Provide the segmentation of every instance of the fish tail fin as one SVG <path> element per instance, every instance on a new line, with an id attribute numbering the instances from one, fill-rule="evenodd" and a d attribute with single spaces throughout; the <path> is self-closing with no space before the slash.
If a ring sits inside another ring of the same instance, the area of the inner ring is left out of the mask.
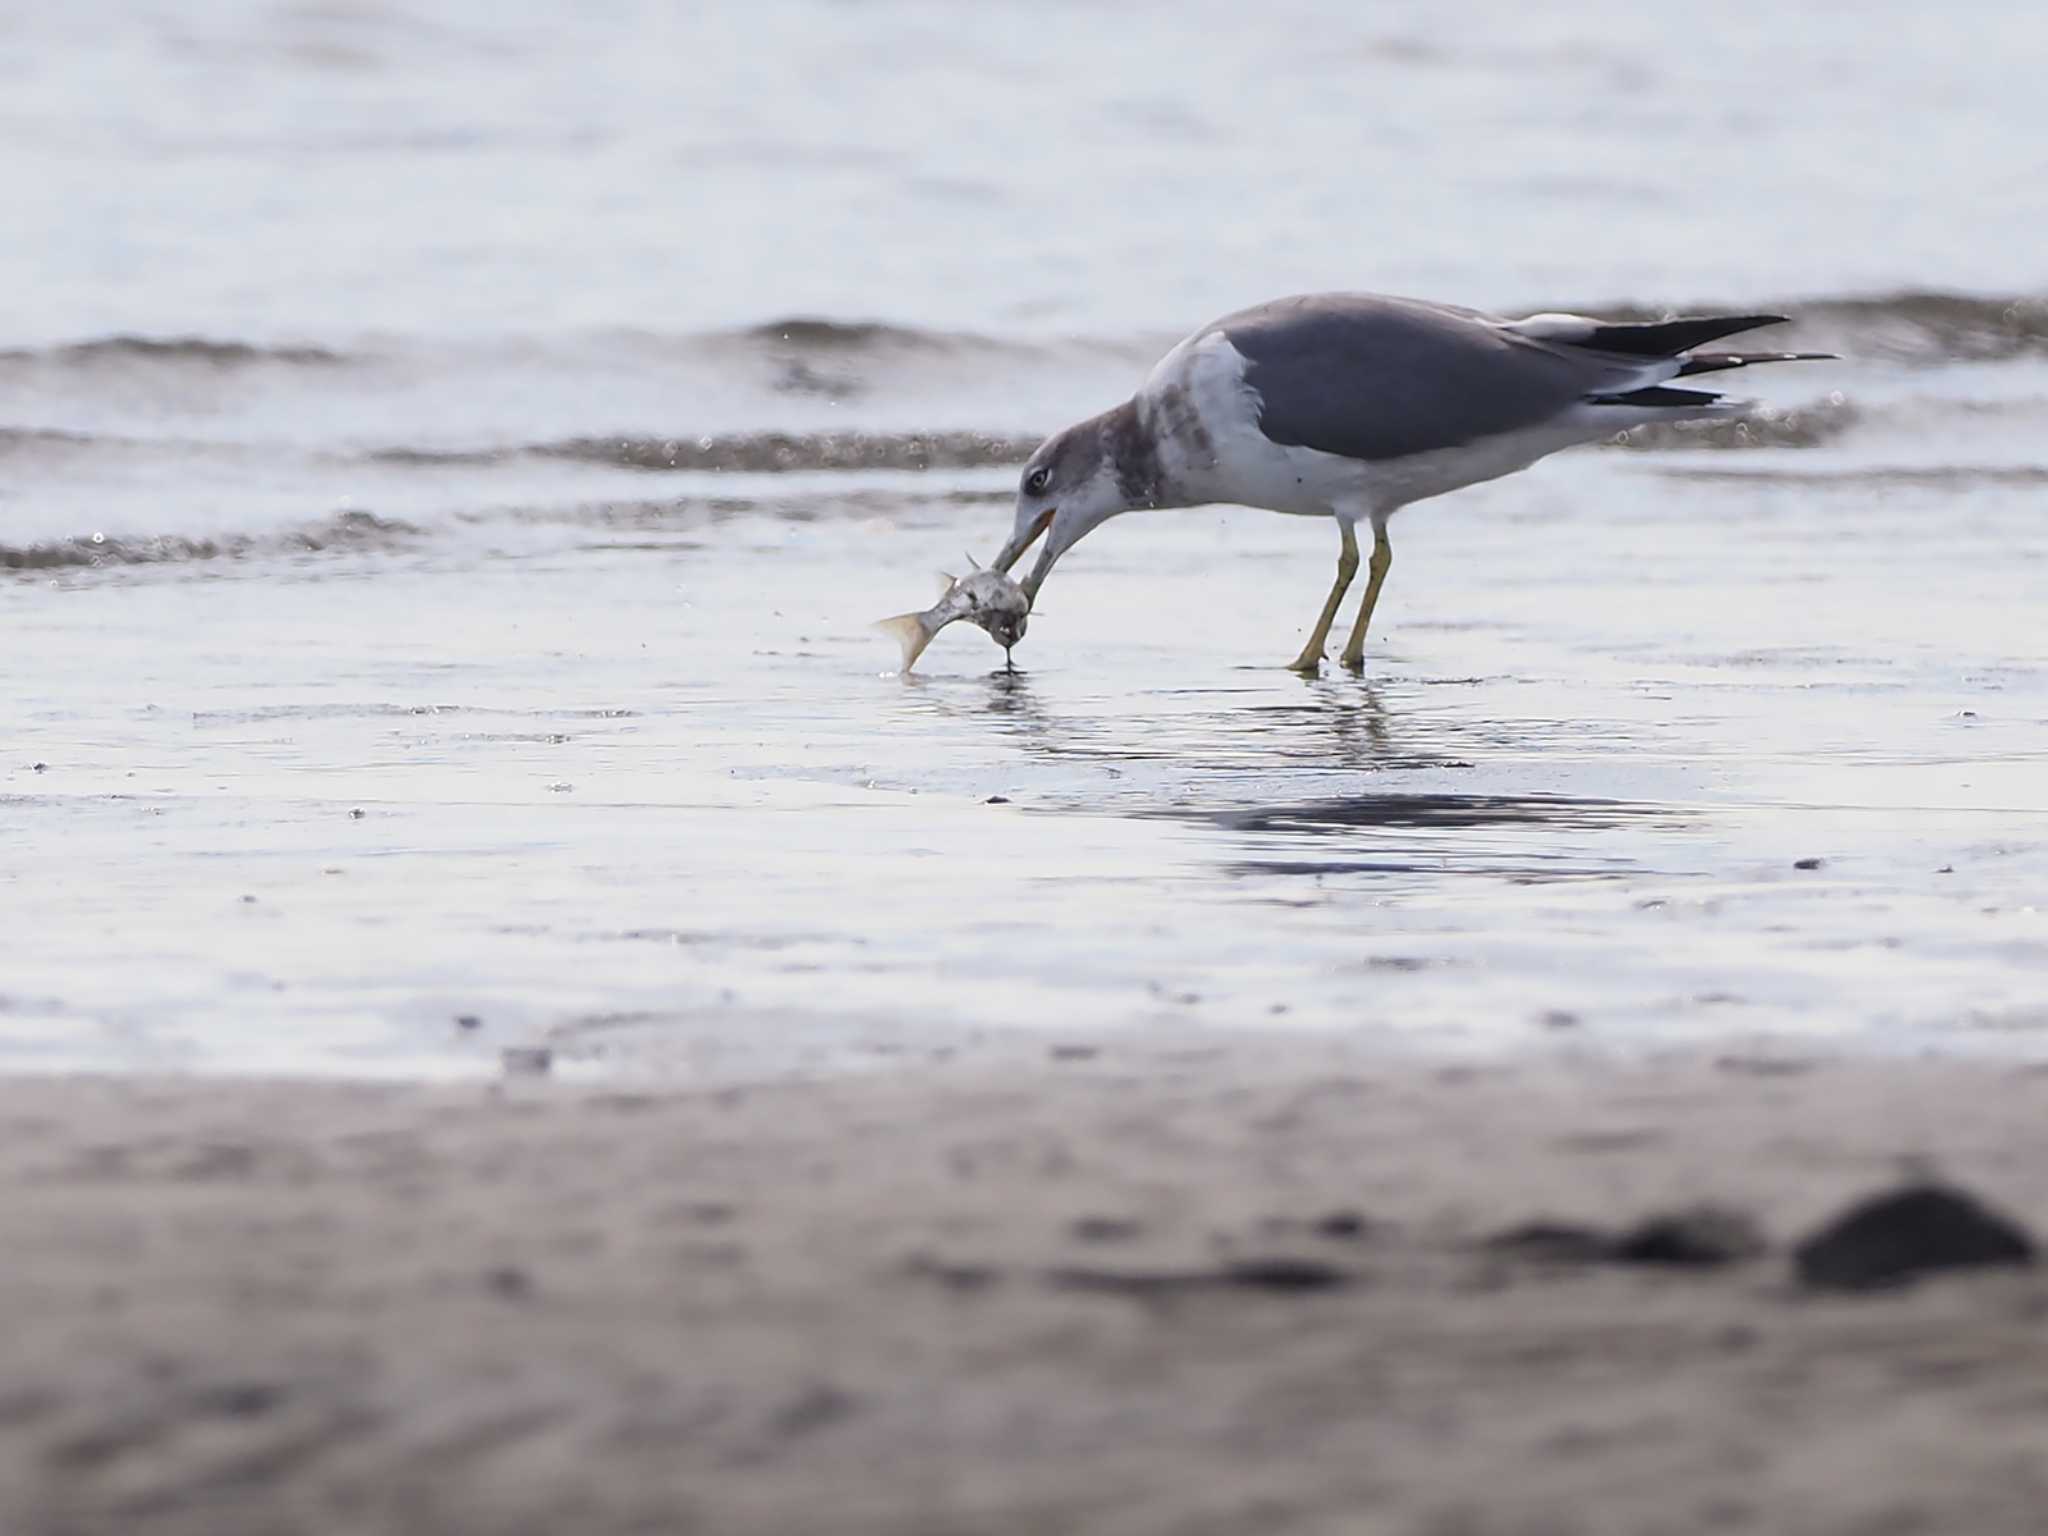
<path id="1" fill-rule="evenodd" d="M 937 631 L 927 624 L 923 613 L 910 612 L 879 620 L 875 627 L 894 638 L 900 647 L 901 657 L 900 671 L 908 674 Z"/>

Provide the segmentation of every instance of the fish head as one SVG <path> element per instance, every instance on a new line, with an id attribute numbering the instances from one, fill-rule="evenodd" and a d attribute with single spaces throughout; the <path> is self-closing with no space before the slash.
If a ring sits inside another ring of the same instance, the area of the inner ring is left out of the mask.
<path id="1" fill-rule="evenodd" d="M 1028 613 L 1000 614 L 992 617 L 985 626 L 988 634 L 1007 651 L 1021 641 L 1028 627 Z"/>
<path id="2" fill-rule="evenodd" d="M 1020 641 L 1027 629 L 1030 601 L 1021 586 L 1001 571 L 981 568 L 959 583 L 962 595 L 969 605 L 969 616 L 999 644 L 1008 649 Z"/>

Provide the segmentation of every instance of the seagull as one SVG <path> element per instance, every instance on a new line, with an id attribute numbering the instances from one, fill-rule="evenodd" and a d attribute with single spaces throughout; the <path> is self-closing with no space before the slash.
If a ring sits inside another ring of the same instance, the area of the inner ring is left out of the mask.
<path id="1" fill-rule="evenodd" d="M 1360 293 L 1319 293 L 1278 299 L 1229 315 L 1197 330 L 1166 353 L 1130 400 L 1052 435 L 1032 455 L 1021 474 L 1011 537 L 991 564 L 1007 573 L 1041 534 L 1047 539 L 1022 587 L 1032 602 L 1059 558 L 1102 522 L 1127 511 L 1228 504 L 1336 520 L 1341 541 L 1335 580 L 1293 669 L 1308 675 L 1319 670 L 1332 624 L 1359 565 L 1356 526 L 1369 523 L 1373 536 L 1366 591 L 1340 660 L 1351 671 L 1362 671 L 1365 638 L 1393 557 L 1386 526 L 1394 512 L 1414 502 L 1518 471 L 1550 453 L 1650 422 L 1741 415 L 1748 405 L 1705 390 L 1670 387 L 1672 380 L 1763 363 L 1826 359 L 1824 353 L 1692 351 L 1708 342 L 1786 321 L 1776 314 L 1720 315 L 1627 324 L 1553 312 L 1516 320 L 1440 303 Z"/>

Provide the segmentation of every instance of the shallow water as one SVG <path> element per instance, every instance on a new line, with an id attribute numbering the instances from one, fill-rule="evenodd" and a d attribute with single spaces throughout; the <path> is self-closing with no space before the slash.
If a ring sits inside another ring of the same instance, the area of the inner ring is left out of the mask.
<path id="1" fill-rule="evenodd" d="M 1635 8 L 1544 19 L 1506 6 L 1448 36 L 1427 10 L 1317 10 L 1285 28 L 1232 11 L 987 8 L 973 27 L 933 7 L 793 3 L 676 18 L 665 8 L 213 6 L 141 18 L 108 3 L 19 17 L 0 36 L 11 188 L 39 238 L 0 245 L 0 281 L 31 298 L 0 326 L 0 625 L 6 626 L 0 1058 L 8 1064 L 423 1072 L 497 1067 L 504 1049 L 548 1044 L 561 1062 L 727 1069 L 943 1049 L 967 1030 L 1032 1027 L 1066 1041 L 1186 1021 L 1366 1031 L 1404 1049 L 1709 1046 L 2038 1051 L 2048 1042 L 2048 307 L 2038 295 L 2046 107 L 2016 81 L 2042 42 L 2032 14 L 1987 7 L 1966 30 L 1896 6 L 1852 35 L 1817 15 L 1705 36 Z M 1175 330 L 1266 293 L 1327 284 L 1385 288 L 1509 308 L 1792 307 L 1786 341 L 1850 357 L 1757 379 L 1758 419 L 1589 450 L 1404 513 L 1366 679 L 1282 672 L 1327 584 L 1335 539 L 1319 524 L 1221 508 L 1123 519 L 1066 558 L 1010 674 L 981 635 L 956 627 L 902 680 L 868 620 L 927 600 L 929 573 L 1001 541 L 1015 464 L 1039 433 L 1118 398 Z"/>

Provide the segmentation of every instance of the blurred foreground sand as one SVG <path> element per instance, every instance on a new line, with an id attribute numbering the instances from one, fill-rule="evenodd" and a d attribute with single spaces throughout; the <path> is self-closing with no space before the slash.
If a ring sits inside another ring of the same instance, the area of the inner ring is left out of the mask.
<path id="1" fill-rule="evenodd" d="M 1790 1280 L 1785 1246 L 1847 1200 L 1927 1163 L 2033 1228 L 2048 1231 L 2048 1074 L 2021 1066 L 1778 1058 L 1456 1067 L 1390 1062 L 1336 1043 L 1206 1036 L 1166 1044 L 991 1045 L 873 1075 L 625 1090 L 540 1081 L 459 1087 L 108 1079 L 0 1083 L 0 1302 L 9 1321 L 0 1380 L 0 1531 L 215 1536 L 604 1536 L 616 1532 L 1052 1533 L 1692 1533 L 2039 1532 L 2048 1513 L 2048 1274 L 2020 1269 L 1936 1278 L 1875 1297 L 1809 1297 Z M 1540 1218 L 1615 1223 L 1706 1200 L 1747 1212 L 1773 1242 L 1767 1255 L 1712 1270 L 1550 1263 L 1485 1248 L 1487 1234 Z"/>

